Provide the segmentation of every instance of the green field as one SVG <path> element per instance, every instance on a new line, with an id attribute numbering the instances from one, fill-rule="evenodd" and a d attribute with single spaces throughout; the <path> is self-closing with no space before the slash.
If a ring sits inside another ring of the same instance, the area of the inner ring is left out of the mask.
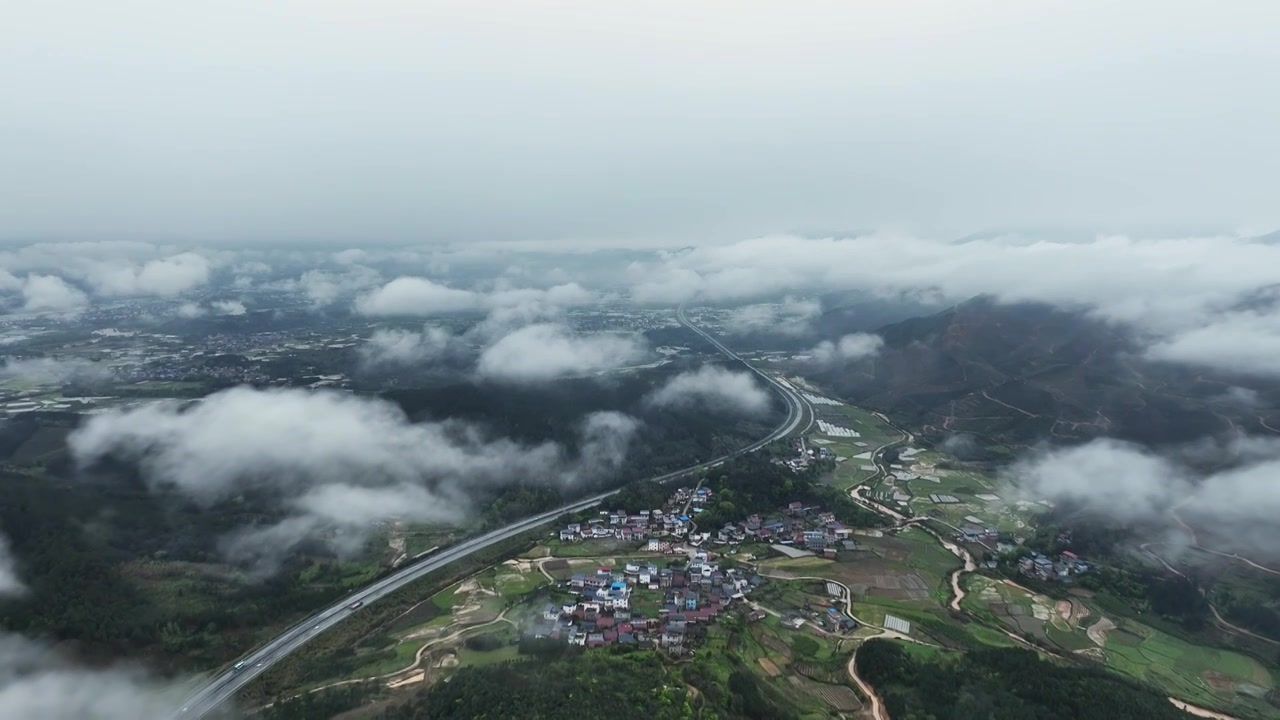
<path id="1" fill-rule="evenodd" d="M 1261 698 L 1275 686 L 1271 672 L 1258 661 L 1239 653 L 1193 644 L 1130 618 L 1116 617 L 1091 600 L 1083 601 L 1090 612 L 1073 631 L 1042 596 L 1034 596 L 1021 589 L 980 576 L 971 577 L 964 607 L 978 617 L 998 622 L 1013 631 L 1057 646 L 1063 654 L 1083 653 L 1096 659 L 1103 658 L 1106 665 L 1114 670 L 1152 684 L 1172 696 L 1203 706 L 1219 708 L 1242 717 L 1280 718 L 1280 711 Z M 1106 616 L 1118 626 L 1106 632 L 1104 647 L 1101 651 L 1085 630 Z M 1032 607 L 1038 602 L 1042 618 L 1047 614 L 1050 620 L 1036 620 Z M 1016 615 L 1009 610 L 995 612 L 992 608 L 1020 608 Z"/>
<path id="2" fill-rule="evenodd" d="M 431 601 L 437 608 L 447 611 L 462 603 L 464 599 L 458 592 L 462 583 L 457 583 L 430 597 Z"/>
<path id="3" fill-rule="evenodd" d="M 417 650 L 421 647 L 422 643 L 403 642 L 394 645 L 387 651 L 380 652 L 377 658 L 357 667 L 348 676 L 352 678 L 358 678 L 375 677 L 389 674 L 405 668 L 414 662 Z"/>
<path id="4" fill-rule="evenodd" d="M 640 546 L 639 542 L 632 541 L 626 542 L 616 538 L 586 539 L 578 542 L 562 542 L 557 539 L 548 540 L 545 544 L 548 549 L 548 556 L 565 558 L 606 556 L 616 553 L 635 553 Z"/>
<path id="5" fill-rule="evenodd" d="M 1106 664 L 1118 671 L 1149 682 L 1177 697 L 1199 704 L 1225 708 L 1232 712 L 1257 717 L 1280 717 L 1280 710 L 1267 702 L 1261 697 L 1276 686 L 1272 673 L 1259 662 L 1239 653 L 1196 645 L 1131 620 L 1122 620 L 1119 631 L 1110 631 L 1106 644 Z"/>

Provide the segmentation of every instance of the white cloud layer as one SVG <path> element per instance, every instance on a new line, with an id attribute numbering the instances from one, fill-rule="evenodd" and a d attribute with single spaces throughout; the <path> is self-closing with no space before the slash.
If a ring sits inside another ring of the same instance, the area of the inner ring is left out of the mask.
<path id="1" fill-rule="evenodd" d="M 617 467 L 636 426 L 628 417 L 601 413 L 585 419 L 579 454 L 571 457 L 561 446 L 550 443 L 531 445 L 485 436 L 472 427 L 457 423 L 410 423 L 398 407 L 387 402 L 338 393 L 238 388 L 218 393 L 188 407 L 175 403 L 157 403 L 92 418 L 69 437 L 69 446 L 78 463 L 89 464 L 111 454 L 138 460 L 149 484 L 174 488 L 201 503 L 211 503 L 257 489 L 279 494 L 288 517 L 269 526 L 242 529 L 225 539 L 224 548 L 233 558 L 269 570 L 300 541 L 317 536 L 323 528 L 340 528 L 341 534 L 324 536 L 341 549 L 350 549 L 368 533 L 372 517 L 380 512 L 415 521 L 460 520 L 470 509 L 470 492 L 486 486 L 528 481 L 568 484 Z"/>
<path id="2" fill-rule="evenodd" d="M 1280 317 L 1275 310 L 1241 310 L 1238 306 L 1275 289 L 1280 258 L 1280 244 L 1238 236 L 1156 237 L 1103 236 L 1076 241 L 999 236 L 959 242 L 932 241 L 909 235 L 883 233 L 845 238 L 763 237 L 725 245 L 700 247 L 667 255 L 655 263 L 635 265 L 628 270 L 633 299 L 670 304 L 697 298 L 712 301 L 743 300 L 803 288 L 864 291 L 891 294 L 916 292 L 956 303 L 984 293 L 1004 302 L 1042 302 L 1065 308 L 1086 310 L 1105 320 L 1131 325 L 1152 344 L 1152 357 L 1259 374 L 1280 374 L 1280 365 L 1266 362 L 1269 351 L 1280 345 Z"/>
<path id="3" fill-rule="evenodd" d="M 211 302 L 211 307 L 219 314 L 224 315 L 237 316 L 244 315 L 247 311 L 243 302 L 236 300 L 223 300 Z"/>
<path id="4" fill-rule="evenodd" d="M 787 297 L 782 303 L 756 304 L 747 305 L 736 308 L 731 311 L 725 325 L 726 330 L 732 334 L 765 333 L 788 335 L 802 335 L 813 331 L 812 321 L 821 314 L 821 304 L 816 301 Z"/>
<path id="5" fill-rule="evenodd" d="M 206 284 L 210 275 L 210 262 L 203 256 L 192 251 L 146 262 L 140 265 L 132 265 L 119 262 L 99 262 L 89 266 L 86 271 L 85 279 L 97 295 L 112 297 L 148 296 L 173 297 Z"/>
<path id="6" fill-rule="evenodd" d="M 24 301 L 23 310 L 28 312 L 65 311 L 78 309 L 88 304 L 88 299 L 84 292 L 70 285 L 59 276 L 34 274 L 27 277 L 22 288 L 22 296 Z"/>
<path id="7" fill-rule="evenodd" d="M 1180 513 L 1216 527 L 1235 527 L 1233 535 L 1239 543 L 1273 551 L 1280 538 L 1275 519 L 1280 510 L 1280 439 L 1236 437 L 1224 443 L 1208 442 L 1164 455 L 1134 445 L 1108 439 L 1096 440 L 1084 445 L 1038 453 L 1012 465 L 1008 473 L 1026 498 L 1073 502 L 1119 522 L 1170 522 L 1166 512 L 1177 507 Z M 1193 469 L 1196 461 L 1226 467 L 1208 472 Z"/>
<path id="8" fill-rule="evenodd" d="M 480 297 L 474 292 L 449 287 L 421 277 L 399 277 L 357 299 L 355 309 L 359 314 L 375 316 L 427 316 L 479 309 Z"/>
<path id="9" fill-rule="evenodd" d="M 514 383 L 539 382 L 569 376 L 581 375 L 619 368 L 644 358 L 648 351 L 636 336 L 611 334 L 577 335 L 564 324 L 541 323 L 523 327 L 504 336 L 483 350 L 479 358 L 476 370 L 477 376 L 483 379 Z"/>
<path id="10" fill-rule="evenodd" d="M 864 333 L 846 334 L 837 341 L 822 341 L 809 352 L 815 361 L 824 364 L 835 364 L 853 361 L 875 356 L 883 345 L 883 339 L 877 335 Z"/>
<path id="11" fill-rule="evenodd" d="M 469 311 L 515 311 L 527 314 L 536 311 L 544 314 L 570 307 L 590 304 L 596 300 L 595 295 L 575 283 L 568 283 L 544 289 L 499 287 L 489 292 L 459 289 L 441 284 L 426 278 L 405 276 L 395 279 L 357 299 L 354 309 L 360 314 L 374 316 L 430 316 Z"/>
<path id="12" fill-rule="evenodd" d="M 15 559 L 12 554 L 7 537 L 0 533 L 0 598 L 17 596 L 25 593 L 25 587 L 18 575 Z"/>
<path id="13" fill-rule="evenodd" d="M 368 367 L 411 366 L 430 362 L 444 356 L 461 340 L 442 328 L 426 327 L 420 332 L 396 329 L 382 329 L 375 331 L 359 350 L 362 361 Z"/>
<path id="14" fill-rule="evenodd" d="M 1280 377 L 1280 309 L 1264 312 L 1235 312 L 1212 318 L 1211 324 L 1180 330 L 1150 347 L 1147 354 L 1151 359 L 1224 369 L 1249 375 Z"/>
<path id="15" fill-rule="evenodd" d="M 191 302 L 179 304 L 176 313 L 179 317 L 187 319 L 192 319 L 200 317 L 207 314 L 207 310 L 198 304 Z"/>
<path id="16" fill-rule="evenodd" d="M 0 633 L 0 718 L 82 718 L 86 720 L 133 720 L 170 717 L 180 705 L 185 694 L 184 688 L 178 683 L 165 683 L 149 677 L 139 669 L 118 666 L 111 668 L 90 668 L 75 664 L 51 648 L 15 635 Z"/>
<path id="17" fill-rule="evenodd" d="M 695 371 L 682 372 L 674 376 L 646 397 L 646 402 L 658 407 L 705 407 L 711 410 L 749 415 L 758 415 L 767 412 L 771 403 L 769 392 L 758 383 L 752 373 L 744 371 L 735 372 L 717 365 L 704 365 Z"/>

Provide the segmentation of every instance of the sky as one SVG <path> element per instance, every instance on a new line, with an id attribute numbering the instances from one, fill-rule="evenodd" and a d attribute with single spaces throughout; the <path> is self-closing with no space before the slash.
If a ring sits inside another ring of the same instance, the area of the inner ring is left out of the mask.
<path id="1" fill-rule="evenodd" d="M 191 243 L 503 242 L 593 247 L 699 244 L 781 233 L 842 234 L 890 227 L 946 238 L 996 228 L 1087 228 L 1092 231 L 1268 232 L 1280 226 L 1275 180 L 1280 171 L 1280 30 L 1272 0 L 1181 0 L 982 2 L 957 0 L 613 3 L 467 0 L 297 0 L 217 2 L 47 0 L 8 7 L 0 34 L 0 240 L 107 240 Z"/>

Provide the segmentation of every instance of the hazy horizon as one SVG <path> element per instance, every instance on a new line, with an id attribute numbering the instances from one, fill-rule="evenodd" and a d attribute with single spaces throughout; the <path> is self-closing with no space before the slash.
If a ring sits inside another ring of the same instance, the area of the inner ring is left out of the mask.
<path id="1" fill-rule="evenodd" d="M 11 241 L 124 239 L 182 243 L 550 243 L 562 247 L 679 247 L 775 234 L 844 235 L 887 230 L 956 238 L 1006 227 L 1171 234 L 1261 234 L 1280 227 L 1273 189 L 1280 169 L 1280 100 L 1266 90 L 1280 85 L 1280 34 L 1269 3 L 1137 2 L 1120 7 L 1097 1 L 994 6 L 925 0 L 888 4 L 817 2 L 799 5 L 658 2 L 615 6 L 543 1 L 500 5 L 484 2 L 250 3 L 237 0 L 206 6 L 152 2 L 101 4 L 72 0 L 15 7 L 0 37 L 0 135 L 8 171 L 0 182 L 0 236 Z"/>

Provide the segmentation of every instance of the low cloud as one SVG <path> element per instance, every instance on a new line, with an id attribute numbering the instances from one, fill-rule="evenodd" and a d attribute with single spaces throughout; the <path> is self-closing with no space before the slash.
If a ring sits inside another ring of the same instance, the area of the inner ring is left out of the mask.
<path id="1" fill-rule="evenodd" d="M 376 330 L 360 349 L 359 353 L 363 364 L 371 368 L 394 366 L 412 366 L 437 360 L 457 348 L 461 341 L 445 329 L 434 327 L 426 327 L 421 331 L 413 331 L 393 329 Z"/>
<path id="2" fill-rule="evenodd" d="M 581 375 L 619 368 L 644 358 L 648 351 L 636 336 L 611 334 L 577 335 L 567 325 L 543 323 L 526 326 L 504 336 L 485 349 L 481 354 L 477 365 L 477 376 L 484 379 L 516 383 L 545 381 L 563 377 Z"/>
<path id="3" fill-rule="evenodd" d="M 1168 511 L 1189 489 L 1189 478 L 1177 464 L 1139 446 L 1110 439 L 1101 439 L 1083 445 L 1044 452 L 1018 462 L 1009 471 L 1020 489 L 1029 499 L 1072 502 L 1126 520 L 1154 517 Z"/>
<path id="4" fill-rule="evenodd" d="M 769 333 L 785 335 L 802 335 L 813 331 L 812 321 L 821 314 L 821 304 L 816 301 L 788 298 L 781 303 L 757 304 L 742 306 L 731 311 L 725 325 L 725 329 L 732 334 L 742 335 L 754 333 Z"/>
<path id="5" fill-rule="evenodd" d="M 1235 527 L 1234 539 L 1245 545 L 1273 551 L 1280 536 L 1273 519 L 1280 513 L 1280 485 L 1274 481 L 1280 474 L 1280 439 L 1240 436 L 1224 441 L 1206 441 L 1164 453 L 1109 439 L 1097 440 L 1081 446 L 1040 452 L 1011 466 L 1007 473 L 1027 499 L 1069 502 L 1120 522 L 1170 522 L 1168 512 L 1176 508 L 1180 514 L 1220 527 Z"/>
<path id="6" fill-rule="evenodd" d="M 170 717 L 180 706 L 187 690 L 178 683 L 166 683 L 150 677 L 138 668 L 119 666 L 104 669 L 82 667 L 46 645 L 16 635 L 0 633 L 0 718 L 82 718 L 86 720 L 133 720 Z"/>
<path id="7" fill-rule="evenodd" d="M 880 233 L 843 238 L 775 236 L 659 254 L 657 261 L 630 265 L 626 274 L 633 301 L 672 304 L 697 298 L 710 302 L 742 301 L 805 288 L 817 292 L 855 290 L 878 294 L 923 293 L 940 302 L 958 302 L 983 294 L 1002 302 L 1041 302 L 1131 326 L 1151 345 L 1151 358 L 1275 377 L 1277 365 L 1271 361 L 1280 347 L 1279 314 L 1248 309 L 1251 300 L 1274 294 L 1280 244 L 1243 236 L 1152 237 L 1104 236 L 1073 239 L 1048 239 L 1011 235 L 983 237 L 959 242 L 941 241 L 900 234 Z"/>
<path id="8" fill-rule="evenodd" d="M 1147 355 L 1151 359 L 1217 368 L 1248 375 L 1280 378 L 1280 312 L 1236 312 L 1217 318 L 1210 324 L 1177 332 L 1149 348 Z"/>
<path id="9" fill-rule="evenodd" d="M 82 286 L 98 297 L 174 297 L 209 282 L 215 263 L 204 254 L 190 251 L 179 252 L 176 248 L 136 242 L 68 242 L 64 243 L 39 243 L 0 252 L 0 290 L 23 291 L 29 311 L 73 309 L 88 304 L 89 298 Z M 26 273 L 29 277 L 20 289 L 9 281 L 16 273 Z"/>
<path id="10" fill-rule="evenodd" d="M 856 333 L 843 336 L 837 341 L 823 341 L 813 348 L 810 353 L 815 361 L 824 364 L 836 364 L 854 361 L 877 355 L 883 344 L 883 339 L 877 335 L 862 333 Z"/>
<path id="11" fill-rule="evenodd" d="M 362 263 L 368 259 L 369 255 L 367 251 L 357 248 L 352 248 L 334 253 L 333 261 L 341 265 L 350 265 Z"/>
<path id="12" fill-rule="evenodd" d="M 982 455 L 981 449 L 973 436 L 965 433 L 953 433 L 946 436 L 941 443 L 941 449 L 945 452 L 962 460 L 973 459 Z"/>
<path id="13" fill-rule="evenodd" d="M 78 309 L 88 305 L 88 298 L 85 293 L 69 284 L 58 276 L 34 274 L 27 277 L 22 287 L 22 294 L 24 301 L 23 310 L 28 312 L 65 311 Z"/>
<path id="14" fill-rule="evenodd" d="M 191 319 L 197 318 L 207 314 L 207 310 L 198 304 L 189 302 L 178 306 L 176 313 L 180 318 Z"/>
<path id="15" fill-rule="evenodd" d="M 477 309 L 480 304 L 479 296 L 471 291 L 452 288 L 421 277 L 399 277 L 357 299 L 355 308 L 358 313 L 371 316 L 427 316 L 452 313 Z"/>
<path id="16" fill-rule="evenodd" d="M 179 708 L 188 690 L 179 683 L 159 681 L 147 675 L 141 668 L 126 666 L 86 668 L 45 644 L 14 634 L 0 632 L 0 718 L 84 718 L 88 720 L 132 720 L 169 717 Z M 17 572 L 6 538 L 0 534 L 0 597 L 20 597 L 27 592 Z"/>
<path id="17" fill-rule="evenodd" d="M 211 267 L 208 259 L 198 253 L 187 252 L 153 260 L 137 265 L 111 261 L 99 262 L 89 266 L 85 273 L 85 280 L 97 295 L 115 297 L 144 296 L 173 297 L 205 284 L 209 281 Z"/>
<path id="18" fill-rule="evenodd" d="M 659 388 L 646 397 L 646 402 L 656 407 L 705 407 L 711 410 L 758 416 L 768 411 L 771 401 L 768 391 L 759 384 L 752 373 L 744 371 L 734 372 L 717 365 L 704 365 L 695 371 L 683 372 L 671 378 Z"/>
<path id="19" fill-rule="evenodd" d="M 461 521 L 471 509 L 471 497 L 481 489 L 514 482 L 548 482 L 565 486 L 617 467 L 635 428 L 634 421 L 610 413 L 585 417 L 579 453 L 573 454 L 554 442 L 531 445 L 486 436 L 475 427 L 457 422 L 411 424 L 396 404 L 341 393 L 234 388 L 193 404 L 157 403 L 91 418 L 67 440 L 76 461 L 85 466 L 109 456 L 135 460 L 149 484 L 179 491 L 199 503 L 210 504 L 256 490 L 280 499 L 284 519 L 265 526 L 242 529 L 224 537 L 223 549 L 231 557 L 269 573 L 300 541 L 320 539 L 341 551 L 353 549 L 366 537 L 374 520 L 394 516 L 414 521 Z"/>
<path id="20" fill-rule="evenodd" d="M 1262 401 L 1258 392 L 1252 389 L 1236 386 L 1230 386 L 1222 393 L 1212 399 L 1215 401 L 1231 405 L 1242 408 L 1256 408 L 1262 406 Z"/>
<path id="21" fill-rule="evenodd" d="M 235 300 L 223 300 L 221 301 L 215 301 L 211 303 L 211 307 L 219 314 L 224 315 L 237 316 L 244 315 L 247 311 L 243 302 Z"/>
<path id="22" fill-rule="evenodd" d="M 82 359 L 42 357 L 38 358 L 6 359 L 0 367 L 0 378 L 12 378 L 34 383 L 48 384 L 76 382 L 90 384 L 106 382 L 112 379 L 112 372 L 108 366 Z"/>
<path id="23" fill-rule="evenodd" d="M 312 305 L 318 308 L 327 306 L 366 290 L 378 284 L 382 278 L 376 270 L 358 264 L 348 266 L 341 272 L 331 272 L 320 270 L 309 270 L 301 274 L 297 280 L 290 280 L 275 284 L 281 289 L 300 293 L 309 300 Z"/>
<path id="24" fill-rule="evenodd" d="M 570 307 L 590 304 L 596 300 L 595 295 L 575 283 L 568 283 L 545 289 L 533 288 L 517 288 L 501 285 L 488 292 L 459 289 L 440 284 L 426 278 L 405 276 L 397 278 L 357 299 L 354 309 L 360 314 L 372 316 L 414 316 L 423 317 L 468 311 L 515 311 L 519 313 L 545 315 Z"/>
<path id="25" fill-rule="evenodd" d="M 0 533 L 0 598 L 18 596 L 24 594 L 26 590 L 25 586 L 22 582 L 17 571 L 16 561 L 11 551 L 7 537 Z"/>

